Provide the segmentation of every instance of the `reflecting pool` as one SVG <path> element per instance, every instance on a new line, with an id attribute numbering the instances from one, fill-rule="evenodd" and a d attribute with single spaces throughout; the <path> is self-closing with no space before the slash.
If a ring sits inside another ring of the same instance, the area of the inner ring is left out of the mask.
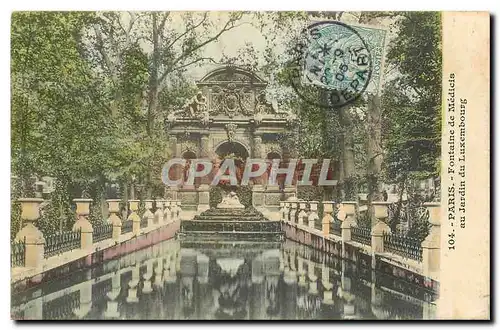
<path id="1" fill-rule="evenodd" d="M 352 319 L 428 319 L 434 317 L 434 304 L 435 294 L 427 289 L 375 271 L 357 262 L 346 261 L 291 241 L 269 243 L 255 242 L 205 242 L 170 240 L 101 264 L 91 269 L 76 271 L 62 278 L 45 279 L 42 284 L 12 294 L 12 314 L 14 319 L 75 319 L 192 320 L 201 319 L 224 320 L 246 320 L 329 319 L 333 320 Z"/>

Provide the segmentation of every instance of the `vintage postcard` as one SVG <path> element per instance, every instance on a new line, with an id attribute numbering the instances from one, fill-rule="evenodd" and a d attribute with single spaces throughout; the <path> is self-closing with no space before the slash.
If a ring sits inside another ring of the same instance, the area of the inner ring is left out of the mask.
<path id="1" fill-rule="evenodd" d="M 485 12 L 304 12 L 156 11 L 54 12 L 35 11 L 11 13 L 11 318 L 17 320 L 490 320 L 490 146 L 490 15 Z"/>

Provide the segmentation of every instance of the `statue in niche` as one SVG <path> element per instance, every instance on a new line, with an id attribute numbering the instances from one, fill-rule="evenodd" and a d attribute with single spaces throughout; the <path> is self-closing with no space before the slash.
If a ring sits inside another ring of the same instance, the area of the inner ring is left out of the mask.
<path id="1" fill-rule="evenodd" d="M 240 202 L 238 197 L 234 191 L 232 191 L 227 194 L 217 206 L 217 208 L 228 209 L 243 209 L 246 207 Z"/>

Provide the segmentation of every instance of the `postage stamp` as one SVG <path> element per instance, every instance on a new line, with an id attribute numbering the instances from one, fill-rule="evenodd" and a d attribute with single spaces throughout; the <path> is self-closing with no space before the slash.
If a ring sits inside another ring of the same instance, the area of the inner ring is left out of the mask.
<path id="1" fill-rule="evenodd" d="M 365 92 L 377 93 L 381 83 L 381 74 L 386 31 L 382 29 L 349 25 L 336 21 L 322 21 L 313 23 L 303 30 L 300 40 L 294 49 L 294 63 L 298 65 L 293 69 L 299 71 L 291 75 L 290 84 L 303 99 L 312 104 L 326 108 L 336 109 L 353 102 Z M 308 86 L 313 86 L 320 90 L 322 96 L 318 98 L 315 93 L 310 93 Z"/>

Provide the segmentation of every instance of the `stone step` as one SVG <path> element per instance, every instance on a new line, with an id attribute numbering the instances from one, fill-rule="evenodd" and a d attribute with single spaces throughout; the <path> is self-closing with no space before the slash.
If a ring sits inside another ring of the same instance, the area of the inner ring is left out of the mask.
<path id="1" fill-rule="evenodd" d="M 199 220 L 203 221 L 204 220 L 208 221 L 213 220 L 234 221 L 259 221 L 263 220 L 262 217 L 256 216 L 249 216 L 241 217 L 229 215 L 199 215 L 194 218 L 194 220 Z"/>
<path id="2" fill-rule="evenodd" d="M 258 232 L 256 233 L 265 232 L 274 232 L 281 231 L 281 223 L 278 221 L 240 221 L 236 222 L 220 221 L 206 221 L 186 220 L 181 223 L 181 231 L 201 231 L 224 232 Z"/>
<path id="3" fill-rule="evenodd" d="M 187 231 L 179 233 L 178 238 L 182 241 L 186 240 L 187 241 L 195 240 L 200 241 L 214 241 L 212 242 L 221 241 L 230 241 L 234 240 L 238 241 L 242 240 L 247 241 L 256 241 L 275 242 L 279 242 L 283 240 L 284 236 L 283 232 L 225 232 L 203 231 Z"/>

